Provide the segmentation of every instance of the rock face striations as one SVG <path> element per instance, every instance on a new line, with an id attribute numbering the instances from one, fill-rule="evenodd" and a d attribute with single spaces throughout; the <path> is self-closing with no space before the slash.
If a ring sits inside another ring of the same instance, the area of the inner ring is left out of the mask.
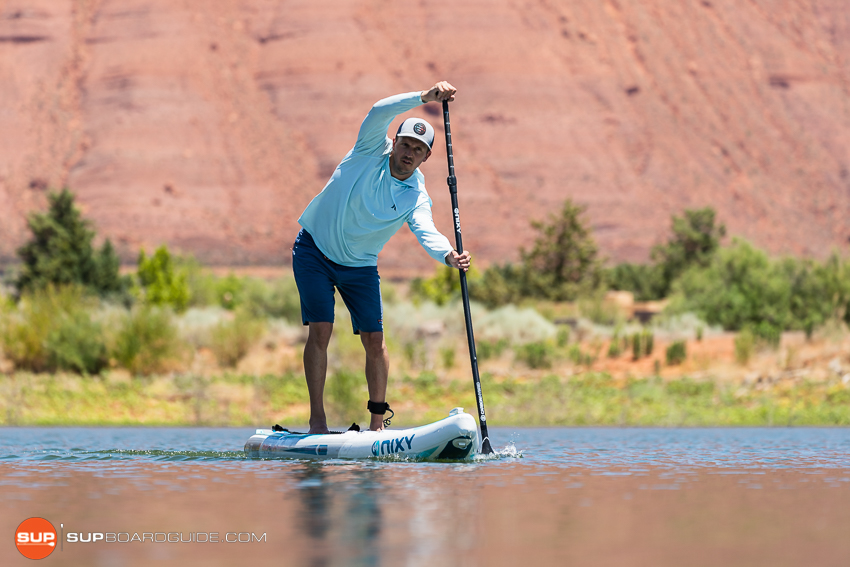
<path id="1" fill-rule="evenodd" d="M 45 189 L 69 186 L 101 235 L 110 236 L 126 259 L 163 242 L 214 264 L 287 264 L 298 216 L 354 141 L 360 121 L 374 101 L 386 95 L 429 87 L 437 78 L 452 81 L 461 91 L 452 108 L 452 125 L 465 246 L 486 262 L 511 260 L 534 234 L 528 223 L 557 210 L 567 196 L 585 205 L 603 254 L 614 260 L 644 260 L 651 245 L 666 238 L 670 215 L 687 207 L 714 206 L 731 231 L 777 253 L 824 255 L 850 238 L 850 15 L 845 0 L 813 0 L 804 3 L 778 0 L 480 0 L 431 2 L 232 0 L 0 0 L 0 258 L 9 259 L 26 237 L 26 212 L 45 205 Z M 439 130 L 434 155 L 424 166 L 438 227 L 452 234 L 439 106 L 417 109 Z M 433 263 L 424 252 L 408 251 L 415 238 L 403 229 L 382 253 L 382 266 L 392 270 L 429 272 Z"/>

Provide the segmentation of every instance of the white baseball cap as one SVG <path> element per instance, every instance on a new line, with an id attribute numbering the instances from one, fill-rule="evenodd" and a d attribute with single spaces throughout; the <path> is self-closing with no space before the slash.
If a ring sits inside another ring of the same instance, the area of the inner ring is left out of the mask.
<path id="1" fill-rule="evenodd" d="M 400 126 L 397 132 L 397 136 L 415 138 L 423 142 L 431 149 L 435 138 L 435 132 L 432 126 L 424 119 L 413 117 L 405 120 Z"/>

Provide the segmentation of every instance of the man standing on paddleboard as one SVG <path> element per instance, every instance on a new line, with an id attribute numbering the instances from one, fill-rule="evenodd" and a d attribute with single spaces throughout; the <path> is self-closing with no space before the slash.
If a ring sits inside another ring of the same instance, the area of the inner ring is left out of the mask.
<path id="1" fill-rule="evenodd" d="M 303 323 L 310 328 L 304 352 L 304 365 L 311 406 L 310 433 L 328 433 L 323 397 L 327 368 L 327 351 L 334 323 L 334 287 L 338 290 L 350 313 L 354 333 L 359 334 L 366 353 L 365 370 L 370 398 L 367 407 L 371 414 L 370 430 L 383 430 L 383 417 L 389 408 L 386 400 L 389 360 L 383 333 L 380 281 L 377 269 L 377 256 L 391 236 L 406 222 L 429 256 L 454 268 L 468 270 L 470 263 L 469 251 L 458 254 L 434 225 L 431 212 L 431 200 L 426 192 L 423 175 L 418 168 L 430 156 L 435 137 L 433 127 L 422 118 L 409 118 L 402 123 L 392 141 L 387 136 L 387 129 L 395 117 L 424 103 L 454 100 L 456 89 L 447 82 L 439 82 L 428 90 L 397 95 L 378 101 L 363 121 L 355 145 L 345 156 L 322 191 L 309 204 L 298 221 L 302 228 L 293 245 L 293 269 L 300 296 Z"/>

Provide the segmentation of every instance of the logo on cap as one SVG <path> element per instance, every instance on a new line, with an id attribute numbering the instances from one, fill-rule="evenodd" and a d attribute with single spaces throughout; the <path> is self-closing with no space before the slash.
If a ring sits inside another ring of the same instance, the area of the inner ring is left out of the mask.
<path id="1" fill-rule="evenodd" d="M 413 131 L 418 135 L 424 135 L 426 132 L 426 127 L 424 123 L 418 122 L 413 127 Z"/>

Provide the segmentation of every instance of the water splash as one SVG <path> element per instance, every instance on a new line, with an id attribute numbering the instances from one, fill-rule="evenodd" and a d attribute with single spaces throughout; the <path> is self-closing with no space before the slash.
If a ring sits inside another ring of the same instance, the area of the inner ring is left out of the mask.
<path id="1" fill-rule="evenodd" d="M 473 460 L 477 462 L 480 461 L 491 461 L 505 459 L 516 459 L 523 458 L 523 452 L 515 447 L 517 446 L 512 442 L 501 449 L 496 450 L 492 453 L 485 455 L 480 453 L 476 454 Z"/>

